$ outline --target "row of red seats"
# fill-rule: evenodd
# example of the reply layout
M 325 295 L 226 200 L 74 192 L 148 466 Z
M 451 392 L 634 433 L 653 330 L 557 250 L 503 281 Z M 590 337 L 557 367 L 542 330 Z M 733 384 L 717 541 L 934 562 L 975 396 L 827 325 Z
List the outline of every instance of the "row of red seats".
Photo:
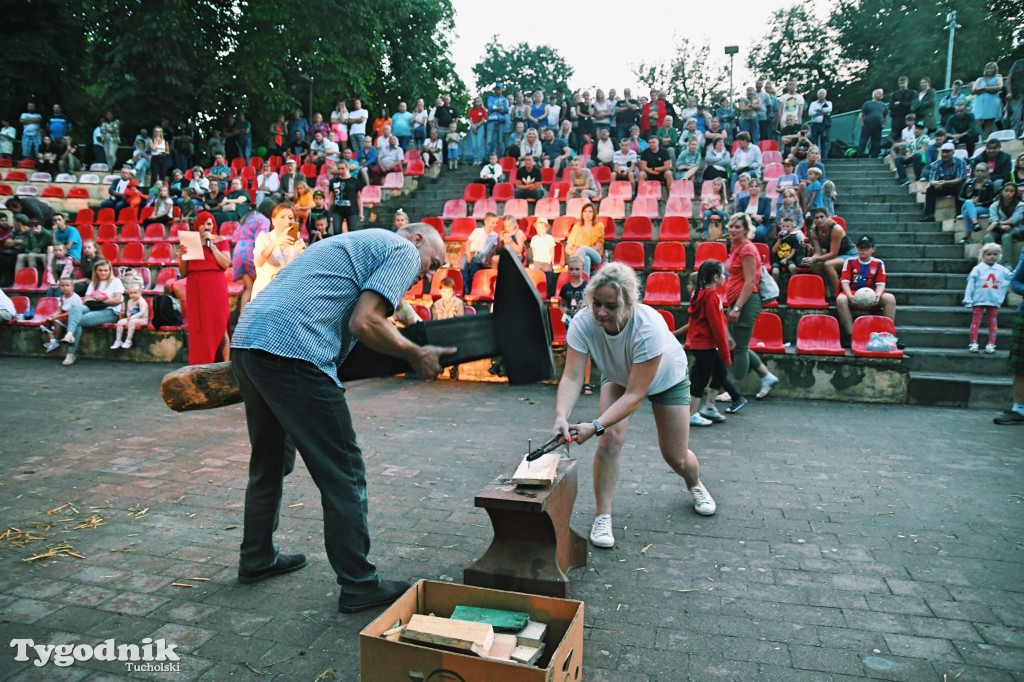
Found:
M 46 297 L 40 298 L 36 305 L 33 318 L 29 320 L 24 320 L 23 316 L 30 303 L 27 296 L 11 296 L 11 300 L 18 316 L 11 323 L 22 326 L 40 326 L 44 324 L 47 317 L 59 309 L 59 297 Z M 147 299 L 149 311 L 149 322 L 144 326 L 137 326 L 135 330 L 154 330 L 152 323 L 154 308 L 152 300 Z M 167 331 L 184 329 L 187 325 L 185 321 L 185 306 L 182 302 L 182 308 L 183 326 L 159 327 L 160 330 Z M 99 327 L 106 329 L 116 328 L 116 323 L 106 323 Z
M 651 197 L 639 197 L 633 201 L 631 215 L 653 220 L 665 217 L 693 217 L 693 204 L 691 199 L 683 197 L 671 197 L 667 200 L 664 212 L 660 210 L 659 201 Z M 586 204 L 596 203 L 598 215 L 620 220 L 626 219 L 625 200 L 615 197 L 607 197 L 598 202 L 593 202 L 580 198 L 572 198 L 566 202 L 564 215 L 577 218 Z M 499 212 L 496 199 L 486 198 L 475 201 L 471 217 L 479 219 L 489 212 L 504 215 L 513 215 L 518 218 L 530 217 L 529 201 L 525 199 L 507 199 Z M 534 216 L 551 220 L 562 216 L 561 202 L 553 197 L 546 197 L 536 201 Z M 468 205 L 464 199 L 452 199 L 445 202 L 442 217 L 445 221 L 468 216 Z
M 68 224 L 77 226 L 102 224 L 107 223 L 114 223 L 121 225 L 145 221 L 153 215 L 155 209 L 151 206 L 146 206 L 138 210 L 134 207 L 128 206 L 115 213 L 114 208 L 101 208 L 95 211 L 89 208 L 80 209 L 77 213 L 75 219 Z M 172 218 L 177 219 L 181 217 L 180 207 L 174 206 L 172 210 Z

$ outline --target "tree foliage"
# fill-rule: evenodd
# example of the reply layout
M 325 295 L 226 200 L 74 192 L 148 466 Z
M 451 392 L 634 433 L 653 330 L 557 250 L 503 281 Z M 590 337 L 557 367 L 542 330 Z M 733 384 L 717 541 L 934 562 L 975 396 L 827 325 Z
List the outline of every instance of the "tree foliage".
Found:
M 746 57 L 747 67 L 758 77 L 774 80 L 777 84 L 795 78 L 799 88 L 813 93 L 821 87 L 831 87 L 836 80 L 840 62 L 838 47 L 825 21 L 817 17 L 809 0 L 804 0 L 794 5 L 773 12 L 768 23 L 769 29 L 765 37 L 753 47 Z
M 688 95 L 696 97 L 698 102 L 713 107 L 722 96 L 728 94 L 728 70 L 724 64 L 713 62 L 710 57 L 710 46 L 706 39 L 698 44 L 685 37 L 676 37 L 676 54 L 669 63 L 653 64 L 641 62 L 632 66 L 633 73 L 644 88 L 665 90 L 669 100 L 681 104 L 685 103 Z
M 560 87 L 568 91 L 568 82 L 575 71 L 553 47 L 546 45 L 533 46 L 524 42 L 508 47 L 503 46 L 495 34 L 486 46 L 484 58 L 472 67 L 478 91 L 482 93 L 492 88 L 494 83 L 501 82 L 506 93 L 520 93 L 528 94 L 542 89 L 546 94 L 550 94 L 555 88 Z

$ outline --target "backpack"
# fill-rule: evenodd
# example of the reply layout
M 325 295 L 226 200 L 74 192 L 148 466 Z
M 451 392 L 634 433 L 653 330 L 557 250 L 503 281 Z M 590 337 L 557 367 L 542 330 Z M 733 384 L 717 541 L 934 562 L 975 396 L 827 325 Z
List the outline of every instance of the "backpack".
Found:
M 759 285 L 759 293 L 762 300 L 762 304 L 777 300 L 780 294 L 780 290 L 778 284 L 768 270 L 766 266 L 762 265 L 761 269 Z
M 166 295 L 158 295 L 153 298 L 153 308 L 152 327 L 159 329 L 165 327 L 177 327 L 183 325 L 183 320 L 177 302 L 172 296 Z

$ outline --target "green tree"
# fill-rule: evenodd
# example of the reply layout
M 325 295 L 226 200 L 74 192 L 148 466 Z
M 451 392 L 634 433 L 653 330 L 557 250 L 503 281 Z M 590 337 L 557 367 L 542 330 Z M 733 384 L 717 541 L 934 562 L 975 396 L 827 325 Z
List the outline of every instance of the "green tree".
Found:
M 747 55 L 746 62 L 749 69 L 759 77 L 773 80 L 778 84 L 783 83 L 790 78 L 796 78 L 799 92 L 814 94 L 821 87 L 831 88 L 836 80 L 840 64 L 839 49 L 829 28 L 824 20 L 818 18 L 809 0 L 805 0 L 794 5 L 773 12 L 768 23 L 768 31 Z
M 568 90 L 567 85 L 575 71 L 553 47 L 547 45 L 531 46 L 523 41 L 507 49 L 499 41 L 495 34 L 485 48 L 485 55 L 481 61 L 472 67 L 478 91 L 482 93 L 490 89 L 495 82 L 502 82 L 506 93 L 531 93 L 539 89 L 549 95 L 557 86 Z
M 698 44 L 685 37 L 676 37 L 676 53 L 668 64 L 653 64 L 642 62 L 632 65 L 632 71 L 642 86 L 652 89 L 664 89 L 669 100 L 681 106 L 685 105 L 688 96 L 694 96 L 698 102 L 713 108 L 719 99 L 728 92 L 728 71 L 724 65 L 712 61 L 710 57 L 710 46 L 706 39 Z M 681 126 L 683 122 L 675 122 Z

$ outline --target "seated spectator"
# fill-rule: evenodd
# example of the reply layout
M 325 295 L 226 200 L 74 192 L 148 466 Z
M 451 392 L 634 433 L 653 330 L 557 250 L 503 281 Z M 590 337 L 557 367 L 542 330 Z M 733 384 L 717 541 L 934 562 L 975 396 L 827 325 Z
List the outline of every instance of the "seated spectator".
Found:
M 924 213 L 918 221 L 923 222 L 933 222 L 936 201 L 939 196 L 953 196 L 957 203 L 957 211 L 959 215 L 959 195 L 961 187 L 967 176 L 966 165 L 963 159 L 954 156 L 955 147 L 952 142 L 947 142 L 940 148 L 940 158 L 932 164 L 929 174 L 929 181 L 927 186 Z
M 319 171 L 326 159 L 326 141 L 321 131 L 317 130 L 313 135 L 313 139 L 309 146 L 309 153 L 304 162 L 314 164 Z
M 672 158 L 666 150 L 660 148 L 660 142 L 657 137 L 653 136 L 648 139 L 648 148 L 640 156 L 640 166 L 639 181 L 645 181 L 650 180 L 659 182 L 667 188 L 671 190 L 672 180 Z
M 101 208 L 113 208 L 116 214 L 122 209 L 132 204 L 139 196 L 138 184 L 132 177 L 132 169 L 126 165 L 122 167 L 119 178 L 113 181 L 108 189 L 108 199 L 101 202 Z
M 875 248 L 872 238 L 868 235 L 863 235 L 856 244 L 857 257 L 846 259 L 839 282 L 841 290 L 836 296 L 836 306 L 841 327 L 846 336 L 847 344 L 852 332 L 853 324 L 852 309 L 859 309 L 869 311 L 881 311 L 882 315 L 895 322 L 896 301 L 892 294 L 884 291 L 886 278 L 884 264 L 880 259 L 874 258 Z M 854 301 L 854 294 L 862 288 L 871 288 L 877 295 L 877 302 L 870 307 L 862 308 Z
M 519 148 L 519 157 L 522 161 L 527 156 L 532 156 L 535 162 L 539 163 L 543 156 L 543 149 L 538 137 L 536 129 L 532 128 L 526 131 L 524 139 Z
M 260 173 L 256 178 L 256 205 L 262 204 L 263 201 L 269 197 L 275 200 L 279 200 L 280 181 L 278 175 L 271 170 L 270 163 L 265 161 L 261 165 Z
M 703 133 L 704 137 L 704 146 L 708 148 L 713 147 L 717 140 L 722 139 L 725 143 L 728 138 L 728 132 L 722 126 L 721 120 L 717 116 L 712 118 L 708 129 Z
M 576 138 L 571 121 L 567 119 L 562 121 L 557 132 L 556 137 L 566 140 L 571 149 L 578 154 L 581 150 L 579 143 L 573 143 Z M 518 156 L 518 147 L 516 153 Z
M 236 178 L 230 181 L 230 189 L 224 197 L 218 212 L 214 212 L 214 218 L 217 223 L 221 224 L 227 221 L 233 221 L 238 222 L 249 212 L 251 200 L 247 192 L 242 189 L 242 184 L 240 178 Z
M 170 171 L 170 179 L 168 182 L 168 190 L 170 198 L 176 203 L 180 200 L 182 190 L 186 185 L 182 170 L 175 168 Z
M 648 149 L 648 143 L 642 138 L 639 126 L 633 126 L 630 130 L 630 148 L 639 155 Z
M 1018 184 L 1024 182 L 1024 153 L 1020 153 L 1016 159 L 1013 170 L 1011 174 L 1011 180 Z
M 501 229 L 498 240 L 498 250 L 492 255 L 491 268 L 497 268 L 498 264 L 498 255 L 503 248 L 508 247 L 512 249 L 523 263 L 526 264 L 526 238 L 525 234 L 519 227 L 518 219 L 515 216 L 506 214 L 501 221 Z
M 457 124 L 454 120 L 450 125 L 445 137 L 445 146 L 447 155 L 448 167 L 452 170 L 457 169 L 460 156 L 460 150 L 462 139 L 462 135 L 457 132 Z
M 149 306 L 147 302 L 142 296 L 142 286 L 134 281 L 126 287 L 127 298 L 123 303 L 124 311 L 121 318 L 117 321 L 114 344 L 110 346 L 111 350 L 131 348 L 133 336 L 136 328 L 148 326 L 149 320 Z
M 168 187 L 166 183 L 158 183 L 157 195 L 151 204 L 153 211 L 151 215 L 142 222 L 143 229 L 149 225 L 154 224 L 168 225 L 172 222 L 173 216 L 174 203 L 170 196 Z
M 593 267 L 602 263 L 604 248 L 604 224 L 597 220 L 597 211 L 593 203 L 586 203 L 581 210 L 580 220 L 571 228 L 566 242 L 565 253 L 567 258 L 578 257 L 583 259 L 584 271 L 588 277 Z
M 55 213 L 52 220 L 52 226 L 53 244 L 62 243 L 66 245 L 68 254 L 77 261 L 81 259 L 82 255 L 82 240 L 79 232 L 75 227 L 68 225 L 63 214 Z
M 787 270 L 790 275 L 797 274 L 799 265 L 805 256 L 805 246 L 806 238 L 802 230 L 798 229 L 794 223 L 794 215 L 788 214 L 778 218 L 779 227 L 775 241 L 771 249 L 771 273 L 774 279 L 778 282 L 782 272 Z M 803 221 L 802 213 L 797 210 L 796 215 Z M 791 194 L 795 199 L 795 191 Z
M 465 296 L 470 293 L 473 279 L 477 271 L 490 267 L 492 255 L 496 254 L 498 247 L 498 235 L 496 231 L 498 223 L 498 216 L 488 211 L 484 217 L 483 224 L 472 231 L 466 242 L 462 263 L 462 267 Z
M 190 222 L 195 216 L 196 212 L 193 191 L 187 187 L 182 190 L 182 195 L 180 203 L 178 205 L 181 215 L 180 217 L 183 222 Z
M 65 278 L 73 280 L 75 265 L 75 261 L 67 252 L 66 244 L 59 242 L 53 244 L 47 256 L 47 262 L 43 272 L 42 284 L 48 288 L 45 296 L 56 296 L 59 290 L 58 283 Z
M 286 151 L 289 156 L 296 157 L 300 163 L 304 163 L 307 156 L 310 150 L 310 146 L 304 137 L 301 131 L 295 130 L 288 142 Z
M 377 148 L 379 153 L 384 153 L 390 145 L 390 138 L 392 135 L 392 129 L 390 124 L 382 126 L 381 134 L 375 138 L 374 143 Z
M 573 157 L 572 152 L 568 145 L 567 141 L 561 138 L 556 138 L 552 129 L 546 127 L 542 129 L 543 140 L 541 144 L 542 155 L 540 160 L 543 167 L 549 167 L 554 169 L 556 177 L 558 177 L 561 169 L 567 166 Z M 604 133 L 606 140 L 607 138 L 607 132 Z
M 622 137 L 619 143 L 619 149 L 615 154 L 613 158 L 613 180 L 630 182 L 633 194 L 635 197 L 638 169 L 638 154 L 630 148 L 630 142 L 628 138 Z
M 946 132 L 943 128 L 939 128 L 936 132 L 933 141 L 926 149 L 924 153 L 924 160 L 923 175 L 921 179 L 927 179 L 932 165 L 940 157 L 940 149 L 945 142 L 949 140 Z
M 149 167 L 149 154 L 148 147 L 145 140 L 140 138 L 135 140 L 131 157 L 126 163 L 138 179 L 140 183 L 145 183 Z
M 893 152 L 895 152 L 901 145 L 912 142 L 914 138 L 913 130 L 917 119 L 916 114 L 911 113 L 906 115 L 905 120 L 905 127 L 901 128 L 898 139 L 894 136 Z
M 785 119 L 779 130 L 781 148 L 780 150 L 784 158 L 791 155 L 790 150 L 798 139 L 801 127 L 798 121 L 794 115 L 790 114 Z
M 729 215 L 729 205 L 725 185 L 725 180 L 721 178 L 714 178 L 712 183 L 711 193 L 701 196 L 701 214 L 703 218 L 703 239 L 708 239 L 711 218 L 715 217 L 724 224 Z
M 223 154 L 217 154 L 207 176 L 211 183 L 215 181 L 219 184 L 219 188 L 222 193 L 227 190 L 229 181 L 231 176 L 231 170 Z
M 970 242 L 971 233 L 981 229 L 977 222 L 977 217 L 987 217 L 989 213 L 989 207 L 999 194 L 989 176 L 989 166 L 985 163 L 978 163 L 974 170 L 973 176 L 963 183 L 959 198 L 962 202 L 962 212 L 964 227 L 964 236 L 959 243 L 966 244 Z
M 496 153 L 492 152 L 488 156 L 488 161 L 482 168 L 480 172 L 481 183 L 487 187 L 488 194 L 492 192 L 495 184 L 502 182 L 504 175 L 503 169 L 498 162 L 498 157 Z
M 535 160 L 532 155 L 528 154 L 523 157 L 522 166 L 518 169 L 516 177 L 514 194 L 515 198 L 522 199 L 532 199 L 537 200 L 544 197 L 544 192 L 542 184 L 542 175 L 539 167 L 535 165 Z
M 978 155 L 975 163 L 984 163 L 988 166 L 990 178 L 998 191 L 1004 183 L 1010 181 L 1013 164 L 1011 156 L 1002 150 L 1001 142 L 997 139 L 989 139 L 986 144 L 984 152 Z
M 76 173 L 83 169 L 83 164 L 79 156 L 79 151 L 78 147 L 73 141 L 70 135 L 66 135 L 63 139 L 59 146 L 58 161 L 58 168 L 60 172 L 71 173 Z
M 398 140 L 396 136 L 390 135 L 388 142 L 388 147 L 382 152 L 378 149 L 378 155 L 377 164 L 370 168 L 369 172 L 371 183 L 377 185 L 381 184 L 384 176 L 391 172 L 401 172 L 404 161 L 404 153 L 398 145 Z M 449 141 L 449 148 L 453 144 Z M 459 148 L 456 144 L 456 153 Z
M 52 233 L 44 228 L 35 219 L 29 219 L 21 213 L 14 216 L 15 231 L 8 243 L 17 251 L 14 270 L 16 272 L 23 268 L 35 268 L 39 274 L 45 269 L 48 247 L 52 244 L 53 238 Z
M 526 141 L 526 126 L 524 121 L 516 121 L 512 132 L 508 135 L 505 153 L 506 156 L 518 159 L 520 156 L 520 150 L 522 146 Z
M 749 195 L 736 201 L 736 213 L 746 213 L 751 219 L 755 228 L 754 242 L 767 243 L 771 222 L 771 200 L 766 196 L 761 195 L 761 186 L 759 180 L 751 179 L 749 187 Z
M 610 127 L 606 126 L 597 128 L 597 138 L 594 144 L 592 162 L 593 166 L 601 165 L 610 169 L 613 168 L 615 152 L 617 151 L 616 143 L 610 138 Z M 569 152 L 568 145 L 565 152 Z
M 806 187 L 810 183 L 809 174 L 809 168 L 817 168 L 820 172 L 820 178 L 823 183 L 827 179 L 827 175 L 825 167 L 821 159 L 821 151 L 819 148 L 812 146 L 808 150 L 806 159 L 798 163 L 796 167 L 796 174 L 798 181 L 798 193 L 803 201 L 806 199 Z
M 960 103 L 955 106 L 953 115 L 946 118 L 943 127 L 949 134 L 949 139 L 955 144 L 964 144 L 969 157 L 973 157 L 978 139 L 978 126 L 973 114 L 967 110 L 966 103 Z
M 215 181 L 211 183 L 210 190 L 203 198 L 201 206 L 203 210 L 212 214 L 221 210 L 225 197 L 219 190 L 219 183 Z
M 673 165 L 673 175 L 675 180 L 695 180 L 699 171 L 702 159 L 697 137 L 690 137 L 686 142 L 684 147 L 680 148 L 679 153 Z
M 796 163 L 794 159 L 790 158 L 785 158 L 782 163 L 783 165 L 783 175 L 778 177 L 776 183 L 776 188 L 781 198 L 781 191 L 788 188 L 798 188 L 799 184 L 799 179 L 795 171 Z
M 962 104 L 966 106 L 966 98 L 962 91 L 963 82 L 959 79 L 953 82 L 951 91 L 944 97 L 940 101 L 938 110 L 940 126 L 947 127 L 947 122 L 956 112 L 956 107 Z
M 67 321 L 70 309 L 74 306 L 82 304 L 82 299 L 75 291 L 75 283 L 73 278 L 68 277 L 59 279 L 58 286 L 58 294 L 47 293 L 48 296 L 52 295 L 59 298 L 57 310 L 50 314 L 40 328 L 47 335 L 48 339 L 44 344 L 44 350 L 48 353 L 53 351 L 60 347 L 59 337 L 63 337 L 67 330 Z M 0 316 L 0 322 L 4 318 Z
M 987 243 L 1000 243 L 1003 251 L 1000 262 L 1008 268 L 1012 268 L 1016 265 L 1012 262 L 1013 242 L 1024 241 L 1024 205 L 1019 188 L 1016 183 L 1009 182 L 1004 184 L 999 194 L 998 200 L 990 206 L 988 233 L 982 242 Z
M 582 198 L 590 201 L 600 198 L 601 190 L 589 169 L 582 167 L 579 157 L 572 159 L 570 164 L 569 183 L 569 188 L 567 194 L 567 198 Z
M 813 223 L 810 229 L 809 238 L 812 254 L 804 258 L 801 264 L 804 267 L 810 267 L 814 273 L 822 277 L 826 283 L 826 296 L 831 297 L 839 288 L 839 274 L 845 265 L 846 260 L 857 257 L 858 253 L 843 228 L 831 219 L 824 208 L 817 208 L 812 211 Z
M 699 149 L 704 149 L 705 143 L 705 135 L 699 130 L 698 121 L 694 116 L 686 119 L 683 132 L 678 137 L 680 143 L 684 145 L 691 139 L 697 139 Z
M 673 116 L 665 115 L 663 125 L 657 128 L 654 135 L 659 140 L 659 146 L 667 152 L 670 156 L 674 158 L 678 147 L 680 137 L 679 132 L 674 126 Z M 693 125 L 695 134 L 696 121 L 694 120 Z
M 192 179 L 188 186 L 191 191 L 193 200 L 201 201 L 210 190 L 210 181 L 204 176 L 204 170 L 201 166 L 197 165 L 192 168 Z
M 445 277 L 439 283 L 440 298 L 434 302 L 431 308 L 431 319 L 438 320 L 451 319 L 465 314 L 465 307 L 463 302 L 460 298 L 455 296 L 453 278 Z M 459 365 L 453 365 L 448 368 L 448 378 L 454 381 L 458 379 Z
M 930 143 L 923 121 L 917 121 L 914 128 L 915 132 L 914 140 L 900 146 L 898 151 L 894 148 L 894 163 L 898 176 L 897 183 L 902 186 L 910 183 L 905 169 L 908 164 L 913 167 L 917 180 L 922 178 L 924 163 L 924 153 Z
M 40 172 L 45 172 L 55 176 L 58 172 L 58 150 L 57 146 L 49 135 L 43 135 L 42 140 L 37 148 L 36 157 L 36 169 Z
M 727 179 L 730 177 L 731 159 L 731 155 L 726 146 L 724 137 L 719 137 L 714 140 L 713 146 L 709 147 L 705 155 L 705 165 L 702 177 L 703 181 L 719 178 Z
M 359 173 L 365 185 L 370 185 L 370 170 L 377 166 L 379 153 L 372 143 L 372 139 L 368 136 L 362 136 L 362 146 L 358 151 L 356 161 L 359 167 Z M 421 153 L 425 166 L 429 167 L 432 163 L 439 163 L 442 147 L 436 128 L 432 133 L 431 138 L 427 140 Z
M 62 364 L 67 367 L 75 363 L 83 328 L 96 327 L 117 321 L 123 298 L 124 286 L 120 279 L 115 276 L 112 264 L 105 260 L 98 260 L 94 265 L 92 279 L 80 304 L 72 305 L 68 315 L 67 332 L 61 342 L 70 345 L 67 354 Z
M 762 157 L 760 149 L 756 144 L 752 144 L 751 135 L 745 130 L 736 136 L 738 145 L 732 156 L 732 177 L 734 184 L 741 173 L 749 173 L 752 178 L 760 175 L 762 163 Z M 756 130 L 756 117 L 753 121 Z
M 735 202 L 745 197 L 749 196 L 749 186 L 752 179 L 751 175 L 745 172 L 738 175 L 736 180 L 734 193 L 732 198 Z
M 803 210 L 796 190 L 792 188 L 787 188 L 780 194 L 776 212 L 776 221 L 780 223 L 782 219 L 787 216 L 791 218 L 795 229 L 804 232 L 805 223 Z
M 296 191 L 294 200 L 292 203 L 292 211 L 300 224 L 306 224 L 310 213 L 315 206 L 315 202 L 312 191 L 306 181 L 296 183 Z

